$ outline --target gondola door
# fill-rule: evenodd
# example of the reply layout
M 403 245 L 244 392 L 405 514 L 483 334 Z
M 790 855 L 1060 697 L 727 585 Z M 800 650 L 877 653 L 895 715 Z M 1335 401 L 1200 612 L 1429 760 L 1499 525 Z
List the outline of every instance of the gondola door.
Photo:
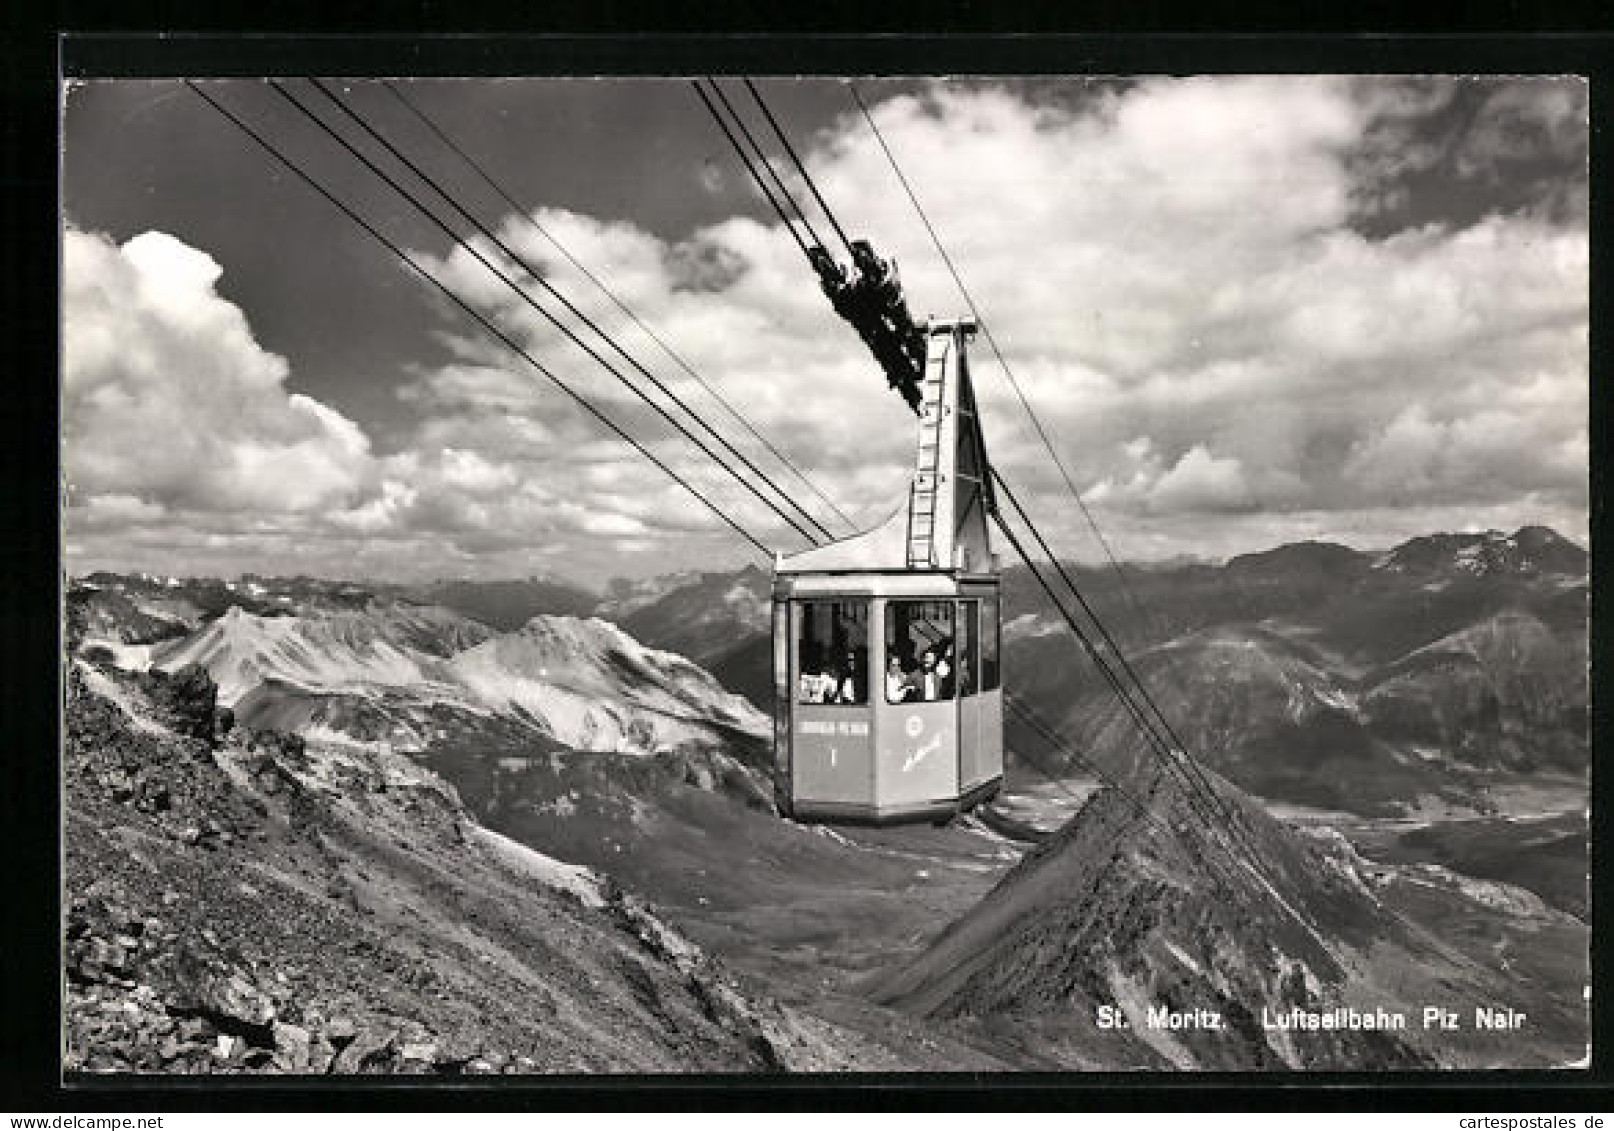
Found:
M 791 768 L 793 796 L 800 801 L 868 806 L 875 796 L 870 686 L 869 598 L 800 599 L 792 602 L 792 701 Z
M 957 800 L 958 788 L 958 709 L 953 659 L 956 603 L 952 600 L 888 598 L 884 603 L 884 654 L 888 668 L 881 695 L 881 723 L 878 733 L 878 784 L 881 803 L 895 809 L 927 808 Z

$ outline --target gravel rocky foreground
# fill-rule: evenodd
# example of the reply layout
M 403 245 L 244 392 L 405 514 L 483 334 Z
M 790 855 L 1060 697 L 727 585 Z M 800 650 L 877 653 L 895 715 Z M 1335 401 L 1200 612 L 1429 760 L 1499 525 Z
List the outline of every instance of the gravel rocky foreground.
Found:
M 69 1073 L 440 1074 L 820 1070 L 850 1067 L 865 1049 L 858 1036 L 775 1003 L 670 928 L 647 904 L 594 872 L 550 859 L 485 830 L 469 816 L 452 788 L 403 757 L 370 747 L 311 746 L 295 735 L 246 731 L 216 707 L 216 688 L 200 670 L 136 675 L 76 660 L 69 671 L 64 758 L 64 1066 Z

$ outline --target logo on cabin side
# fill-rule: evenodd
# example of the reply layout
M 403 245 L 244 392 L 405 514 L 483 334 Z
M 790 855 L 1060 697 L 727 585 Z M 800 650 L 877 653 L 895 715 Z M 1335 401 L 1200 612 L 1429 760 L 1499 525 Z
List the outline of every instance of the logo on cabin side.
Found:
M 901 772 L 906 773 L 922 761 L 929 755 L 939 750 L 942 742 L 942 734 L 937 734 L 927 743 L 912 752 L 904 762 L 901 768 Z
M 905 721 L 904 727 L 907 735 L 911 738 L 916 738 L 922 733 L 924 725 L 922 717 L 917 714 L 911 714 Z

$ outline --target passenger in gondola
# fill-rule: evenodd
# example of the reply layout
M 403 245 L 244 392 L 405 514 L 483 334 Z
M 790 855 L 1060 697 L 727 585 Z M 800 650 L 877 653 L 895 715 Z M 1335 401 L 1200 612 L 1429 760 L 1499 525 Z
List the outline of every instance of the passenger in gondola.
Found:
M 951 637 L 941 637 L 934 646 L 936 654 L 936 669 L 942 681 L 950 687 L 954 671 L 953 656 L 953 641 Z M 951 689 L 943 693 L 947 697 L 951 697 Z
M 834 676 L 826 672 L 803 671 L 800 677 L 800 702 L 808 704 L 819 704 L 832 701 L 837 682 Z
M 925 701 L 935 701 L 949 699 L 953 696 L 949 668 L 944 668 L 941 663 L 941 657 L 937 648 L 933 646 L 925 649 L 922 658 L 920 677 L 922 697 Z
M 846 652 L 842 668 L 838 676 L 834 701 L 843 704 L 860 704 L 864 702 L 862 668 L 858 661 L 856 651 L 849 648 Z
M 900 656 L 894 652 L 889 655 L 886 676 L 886 695 L 888 702 L 899 703 L 912 701 L 918 693 L 912 674 L 905 669 Z

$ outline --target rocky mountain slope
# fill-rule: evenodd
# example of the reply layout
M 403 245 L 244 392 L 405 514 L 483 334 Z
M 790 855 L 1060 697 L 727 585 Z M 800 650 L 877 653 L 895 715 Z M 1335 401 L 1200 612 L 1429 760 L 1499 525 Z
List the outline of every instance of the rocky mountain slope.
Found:
M 1133 663 L 1195 754 L 1243 787 L 1267 799 L 1356 814 L 1411 815 L 1436 805 L 1489 812 L 1493 794 L 1526 776 L 1584 782 L 1589 768 L 1588 670 L 1584 619 L 1575 628 L 1552 624 L 1537 611 L 1507 606 L 1451 624 L 1432 625 L 1410 639 L 1408 650 L 1379 661 L 1372 652 L 1352 651 L 1324 627 L 1296 618 L 1216 626 L 1132 654 Z M 1067 665 L 1067 698 L 1057 706 L 1046 688 L 1039 702 L 1082 747 L 1104 761 L 1129 758 L 1130 728 L 1104 684 L 1076 665 Z
M 744 697 L 764 712 L 771 710 L 772 683 L 770 642 L 771 579 L 767 571 L 751 564 L 736 572 L 684 573 L 613 586 L 595 614 L 618 624 L 632 636 L 650 646 L 682 654 L 711 672 L 725 688 Z
M 70 639 L 79 640 L 86 638 L 104 643 L 126 645 L 147 645 L 185 635 L 200 623 L 201 612 L 186 602 L 142 600 L 131 596 L 117 588 L 82 583 L 71 587 L 65 598 L 65 631 Z
M 1337 811 L 1375 815 L 1413 814 L 1433 804 L 1486 809 L 1488 793 L 1525 772 L 1584 778 L 1588 767 L 1585 651 L 1573 635 L 1556 635 L 1534 615 L 1508 610 L 1429 643 L 1385 665 L 1351 667 L 1310 634 L 1265 624 L 1224 626 L 1192 634 L 1133 656 L 1133 663 L 1190 749 L 1241 786 L 1266 798 Z M 1079 747 L 1106 764 L 1134 757 L 1131 723 L 1100 680 L 1079 675 L 1070 681 L 1076 693 L 1055 716 Z
M 1466 883 L 1439 869 L 1403 870 L 1366 863 L 1336 834 L 1307 835 L 1275 821 L 1224 784 L 1220 793 L 1233 818 L 1225 827 L 1173 818 L 1163 802 L 1152 817 L 1116 789 L 1101 789 L 1058 834 L 1026 856 L 977 906 L 943 930 L 923 954 L 873 980 L 875 999 L 927 1016 L 964 1023 L 982 1038 L 1042 1052 L 1068 1067 L 1385 1070 L 1567 1064 L 1584 1053 L 1585 1007 L 1575 980 L 1563 978 L 1562 955 L 1585 954 L 1585 925 L 1513 889 Z M 1406 1028 L 1301 1028 L 1280 1023 L 1295 1011 L 1318 1016 L 1339 1009 L 1402 1014 Z M 1474 1007 L 1513 1008 L 1530 1016 L 1529 1029 L 1490 1031 L 1475 1027 Z M 1425 1029 L 1421 1010 L 1434 1002 L 1463 1014 L 1459 1031 Z
M 88 633 L 80 646 L 104 651 L 124 666 L 172 671 L 199 664 L 218 682 L 220 698 L 248 726 L 283 729 L 332 740 L 383 742 L 405 751 L 478 741 L 499 748 L 581 749 L 647 753 L 661 748 L 710 747 L 765 730 L 766 722 L 747 702 L 725 691 L 711 676 L 683 657 L 646 648 L 606 621 L 537 616 L 516 632 L 502 633 L 450 610 L 402 601 L 370 600 L 365 606 L 260 616 L 234 606 L 188 635 L 146 646 L 129 646 Z
M 444 781 L 406 758 L 373 748 L 329 745 L 234 726 L 215 708 L 216 690 L 204 672 L 133 674 L 77 660 L 69 671 L 65 737 L 66 1067 L 71 1072 L 481 1073 L 825 1070 L 858 1066 L 924 1067 L 923 1059 L 771 1000 L 674 929 L 655 909 L 594 870 L 542 855 L 479 825 Z
M 1578 1060 L 1586 1040 L 1586 555 L 1539 527 L 1512 534 L 1434 536 L 1377 555 L 1314 542 L 1234 559 L 1129 571 L 1130 599 L 1107 570 L 1077 576 L 1218 786 L 1221 811 L 1193 813 L 1141 752 L 1131 726 L 1018 570 L 1006 573 L 1005 682 L 1154 815 L 1071 764 L 1057 785 L 1024 772 L 1031 736 L 1009 727 L 1009 789 L 992 812 L 940 829 L 845 830 L 799 826 L 773 814 L 767 782 L 767 579 L 760 571 L 678 577 L 614 589 L 599 620 L 538 614 L 509 632 L 412 594 L 305 579 L 219 583 L 97 575 L 69 591 L 68 801 L 70 1018 L 77 1067 L 218 1070 L 546 1071 L 558 1068 L 1383 1068 L 1553 1065 Z M 1261 1010 L 1404 1009 L 1408 1031 L 1306 1031 L 1263 1026 Z M 1473 1008 L 1526 1010 L 1530 1025 L 1508 1034 L 1474 1030 Z M 1221 1016 L 1223 1030 L 1148 1025 L 1149 1009 Z M 1426 1033 L 1418 1010 L 1431 1003 L 1465 1011 L 1463 1030 Z M 1058 774 L 1057 755 L 1039 746 L 1038 765 Z M 1099 1026 L 1105 1006 L 1127 1027 Z
M 140 680 L 80 666 L 72 673 L 67 716 L 68 1068 L 108 1069 L 342 1071 L 488 1071 L 512 1067 L 554 1070 L 687 1064 L 691 1055 L 713 1066 L 764 1067 L 773 1059 L 759 1030 L 730 1014 L 731 1031 L 709 1017 L 726 998 L 722 983 L 690 977 L 700 956 L 592 876 L 488 835 L 474 826 L 449 788 L 403 759 L 384 755 L 315 753 L 275 736 L 230 735 L 217 744 L 194 733 L 213 725 L 205 695 L 180 704 L 190 735 L 172 730 L 145 692 L 171 686 L 161 675 Z
M 1019 855 L 1022 847 L 995 836 L 971 819 L 949 828 L 835 829 L 781 820 L 774 812 L 768 779 L 749 771 L 746 750 L 732 748 L 705 754 L 666 754 L 654 757 L 565 753 L 489 759 L 472 749 L 431 756 L 427 764 L 455 787 L 484 824 L 540 850 L 606 871 L 626 887 L 653 895 L 660 909 L 694 938 L 766 979 L 772 993 L 787 997 L 809 987 L 815 1000 L 851 986 L 853 979 L 916 949 L 938 925 L 964 912 Z

